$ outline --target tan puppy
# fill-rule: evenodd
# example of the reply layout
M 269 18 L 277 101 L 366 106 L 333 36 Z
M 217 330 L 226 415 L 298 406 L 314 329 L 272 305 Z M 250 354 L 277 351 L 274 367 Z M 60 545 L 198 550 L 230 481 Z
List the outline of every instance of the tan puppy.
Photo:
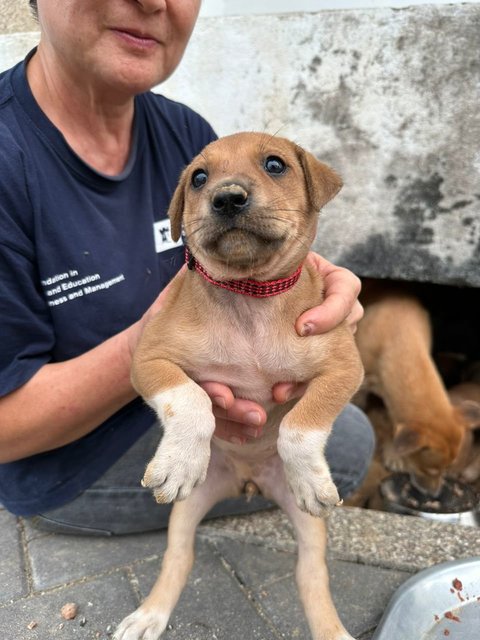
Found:
M 389 420 L 393 426 L 393 433 L 383 434 L 379 439 L 382 445 L 382 460 L 389 470 L 409 472 L 416 487 L 425 493 L 436 496 L 441 488 L 444 476 L 471 441 L 470 429 L 478 423 L 479 411 L 472 403 L 452 402 L 445 388 L 431 355 L 431 331 L 429 315 L 416 297 L 410 293 L 407 288 L 390 283 L 369 281 L 364 283 L 362 301 L 366 312 L 358 327 L 356 338 L 366 373 L 364 387 L 382 398 L 387 410 Z
M 158 502 L 175 502 L 169 526 L 168 544 L 158 582 L 139 609 L 123 621 L 116 633 L 118 640 L 156 639 L 163 632 L 193 564 L 195 526 L 218 500 L 241 495 L 252 482 L 266 498 L 275 501 L 288 513 L 296 529 L 299 543 L 297 580 L 314 640 L 352 640 L 340 622 L 330 597 L 324 556 L 326 536 L 322 515 L 340 501 L 323 453 L 332 422 L 359 386 L 363 369 L 350 331 L 344 324 L 326 335 L 305 338 L 297 336 L 294 325 L 300 314 L 323 300 L 323 284 L 317 272 L 307 264 L 299 271 L 315 235 L 319 209 L 337 193 L 342 183 L 333 171 L 290 141 L 262 134 L 247 133 L 231 136 L 210 144 L 184 171 L 170 207 L 172 238 L 179 239 L 183 222 L 186 240 L 195 260 L 175 278 L 163 308 L 147 326 L 134 357 L 133 381 L 137 390 L 155 410 L 165 430 L 162 441 L 144 476 L 144 484 L 152 488 Z M 230 385 L 236 397 L 249 398 L 264 405 L 269 417 L 261 440 L 238 446 L 213 438 L 215 423 L 210 399 L 197 383 L 212 380 Z M 272 401 L 272 386 L 281 381 L 309 382 L 303 398 L 280 406 Z M 259 298 L 224 289 L 251 286 L 258 295 L 257 284 L 245 280 L 282 282 L 266 287 L 288 287 L 282 294 Z

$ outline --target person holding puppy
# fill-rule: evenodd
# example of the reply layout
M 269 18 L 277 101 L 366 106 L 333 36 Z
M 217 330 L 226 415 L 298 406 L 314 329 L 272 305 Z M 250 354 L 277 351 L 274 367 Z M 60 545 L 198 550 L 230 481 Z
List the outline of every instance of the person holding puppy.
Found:
M 183 263 L 183 247 L 171 240 L 166 212 L 182 168 L 216 136 L 210 125 L 191 109 L 149 91 L 168 77 L 179 64 L 198 15 L 200 0 L 29 0 L 40 24 L 40 44 L 18 65 L 0 75 L 0 321 L 2 340 L 0 363 L 0 501 L 10 512 L 28 517 L 39 527 L 59 532 L 117 534 L 166 527 L 170 508 L 158 505 L 139 482 L 158 441 L 158 429 L 152 429 L 153 414 L 136 395 L 130 383 L 131 357 L 146 321 L 161 307 L 165 288 Z M 373 450 L 373 435 L 367 419 L 351 405 L 336 421 L 326 454 L 340 493 L 344 496 L 361 483 Z M 363 313 L 358 302 L 359 280 L 352 274 L 311 253 L 310 258 L 323 275 L 327 286 L 325 302 L 297 319 L 297 333 L 306 336 L 331 329 L 346 318 L 353 328 Z M 247 400 L 234 398 L 230 390 L 214 381 L 203 385 L 213 402 L 218 436 L 240 443 L 259 436 L 266 416 L 262 407 Z M 264 506 L 260 498 L 247 506 L 242 500 L 222 504 L 211 515 L 243 512 Z M 304 391 L 287 381 L 271 390 L 279 403 Z

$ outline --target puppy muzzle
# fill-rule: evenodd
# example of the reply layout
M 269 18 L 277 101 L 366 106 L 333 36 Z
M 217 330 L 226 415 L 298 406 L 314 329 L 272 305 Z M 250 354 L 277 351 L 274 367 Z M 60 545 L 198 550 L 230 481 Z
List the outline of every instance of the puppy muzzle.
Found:
M 211 209 L 213 214 L 223 219 L 233 219 L 247 211 L 250 205 L 250 195 L 246 189 L 239 184 L 227 184 L 221 186 L 214 191 L 211 200 Z

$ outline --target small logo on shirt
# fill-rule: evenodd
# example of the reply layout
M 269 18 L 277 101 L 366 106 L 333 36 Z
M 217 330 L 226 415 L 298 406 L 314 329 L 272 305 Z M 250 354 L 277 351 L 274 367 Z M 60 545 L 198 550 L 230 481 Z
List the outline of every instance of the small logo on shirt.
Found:
M 170 219 L 165 219 L 154 223 L 153 226 L 155 245 L 155 249 L 157 253 L 160 253 L 173 248 L 181 246 L 183 242 L 181 238 L 176 242 L 172 240 L 171 233 Z

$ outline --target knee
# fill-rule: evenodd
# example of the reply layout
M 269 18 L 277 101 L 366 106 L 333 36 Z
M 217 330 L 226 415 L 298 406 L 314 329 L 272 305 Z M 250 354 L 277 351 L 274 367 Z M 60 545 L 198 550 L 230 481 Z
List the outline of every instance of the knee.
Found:
M 368 471 L 375 449 L 375 436 L 373 428 L 366 415 L 358 407 L 349 404 L 335 421 L 327 446 L 326 455 L 334 481 L 342 498 L 346 497 L 352 493 L 361 485 Z

